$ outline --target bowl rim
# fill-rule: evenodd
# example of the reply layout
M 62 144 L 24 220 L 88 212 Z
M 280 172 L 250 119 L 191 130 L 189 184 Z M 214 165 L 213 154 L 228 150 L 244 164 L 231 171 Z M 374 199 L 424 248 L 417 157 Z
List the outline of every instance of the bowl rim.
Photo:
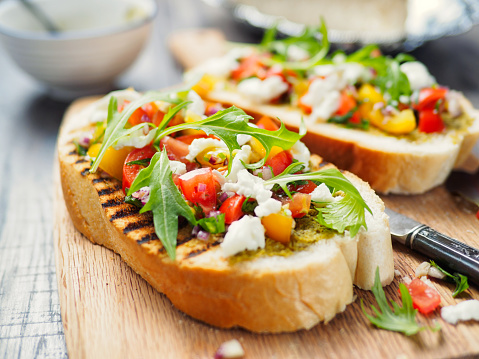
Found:
M 142 27 L 147 24 L 152 22 L 157 15 L 159 10 L 158 4 L 156 0 L 146 0 L 152 4 L 152 11 L 145 17 L 141 19 L 129 22 L 124 25 L 107 27 L 99 30 L 88 30 L 90 29 L 71 31 L 65 32 L 61 32 L 54 34 L 47 32 L 40 32 L 17 30 L 13 30 L 4 26 L 0 22 L 0 35 L 4 35 L 15 39 L 34 40 L 57 42 L 63 41 L 80 40 L 85 40 L 119 34 L 133 30 Z M 4 6 L 10 6 L 11 3 L 17 3 L 13 0 L 0 1 L 0 9 Z

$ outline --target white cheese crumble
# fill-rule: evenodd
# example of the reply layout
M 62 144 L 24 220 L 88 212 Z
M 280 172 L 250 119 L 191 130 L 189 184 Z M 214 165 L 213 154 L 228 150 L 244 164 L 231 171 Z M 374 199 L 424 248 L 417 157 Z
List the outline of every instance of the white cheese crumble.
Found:
M 311 193 L 311 200 L 315 202 L 332 202 L 335 200 L 331 193 L 330 192 L 329 188 L 323 183 L 322 183 L 314 189 Z
M 228 149 L 227 145 L 222 141 L 217 139 L 211 138 L 197 138 L 192 141 L 188 148 L 189 152 L 185 158 L 190 161 L 194 161 L 194 160 L 200 153 L 209 148 L 213 149 L 212 150 L 221 148 Z
M 302 61 L 306 60 L 310 58 L 310 54 L 304 49 L 298 46 L 293 44 L 288 47 L 287 51 L 287 55 L 288 61 Z
M 436 81 L 435 78 L 430 74 L 425 65 L 420 62 L 416 61 L 410 61 L 412 62 L 407 62 L 400 65 L 400 69 L 408 78 L 411 90 L 419 90 L 423 88 L 430 87 L 437 82 Z
M 311 155 L 309 150 L 306 146 L 305 144 L 300 141 L 297 141 L 290 150 L 293 156 L 293 158 L 305 164 L 305 170 L 308 171 L 310 170 L 310 159 Z
M 181 175 L 187 172 L 186 168 L 186 164 L 183 163 L 179 161 L 170 160 L 169 162 L 170 168 L 173 174 Z
M 227 359 L 240 358 L 244 356 L 245 354 L 244 350 L 240 342 L 236 339 L 232 339 L 221 344 L 217 351 L 216 350 L 215 357 L 217 359 Z
M 196 92 L 192 90 L 188 92 L 187 99 L 189 101 L 193 101 L 187 107 L 188 110 L 198 115 L 203 116 L 205 113 L 206 106 L 204 101 L 201 98 Z
M 312 108 L 312 112 L 309 117 L 311 121 L 316 122 L 321 120 L 325 121 L 333 115 L 338 110 L 340 103 L 340 94 L 339 90 L 342 88 L 339 77 L 337 73 L 333 73 L 325 78 L 319 78 L 314 80 L 311 84 L 307 92 L 301 99 L 302 103 L 311 107 Z
M 146 146 L 152 142 L 155 136 L 157 129 L 150 130 L 150 128 L 147 123 L 145 123 L 133 132 L 127 135 L 120 138 L 116 141 L 113 144 L 114 149 L 117 150 L 127 146 L 131 146 L 137 148 L 142 148 Z
M 243 217 L 239 220 L 234 222 L 230 225 L 222 243 L 220 245 L 222 252 L 225 257 L 231 256 L 246 250 L 255 250 L 259 248 L 264 248 L 265 244 L 265 230 L 261 222 L 260 218 L 247 215 Z
M 90 106 L 86 110 L 90 111 L 89 120 L 90 118 L 90 123 L 102 122 L 106 120 L 108 116 L 108 110 L 110 99 L 113 95 L 117 98 L 118 104 L 121 106 L 125 100 L 131 102 L 136 100 L 140 98 L 141 94 L 137 92 L 132 89 L 126 89 L 124 90 L 114 91 L 95 102 Z
M 252 137 L 251 135 L 242 134 L 238 134 L 236 139 L 238 144 L 238 145 L 242 146 L 244 145 L 250 141 Z
M 455 324 L 459 321 L 479 320 L 479 300 L 472 299 L 464 301 L 456 305 L 447 306 L 442 308 L 441 313 L 442 318 L 446 321 L 451 324 Z
M 248 165 L 252 151 L 250 146 L 248 145 L 243 145 L 240 151 L 236 152 L 233 159 L 231 166 L 230 172 L 227 176 L 228 183 L 229 182 L 236 182 L 237 180 L 238 173 L 245 168 L 242 162 L 247 163 Z
M 258 103 L 268 103 L 273 99 L 279 96 L 288 90 L 288 86 L 283 80 L 280 76 L 272 76 L 262 80 L 255 77 L 244 80 L 238 84 L 237 89 L 239 93 L 253 102 Z
M 443 279 L 446 275 L 443 273 L 435 267 L 433 266 L 428 262 L 423 262 L 416 268 L 415 272 L 415 276 L 422 279 L 422 277 L 428 276 L 433 277 L 439 279 Z
M 453 90 L 449 90 L 446 95 L 447 107 L 447 109 L 450 115 L 454 118 L 460 116 L 463 112 L 462 106 L 461 103 L 462 95 L 460 92 Z

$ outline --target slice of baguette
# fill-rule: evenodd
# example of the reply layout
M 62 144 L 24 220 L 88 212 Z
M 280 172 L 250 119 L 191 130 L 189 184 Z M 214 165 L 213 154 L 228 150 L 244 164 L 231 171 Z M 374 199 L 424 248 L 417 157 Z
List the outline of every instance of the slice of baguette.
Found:
M 353 284 L 369 290 L 373 284 L 375 269 L 379 267 L 382 285 L 390 284 L 394 275 L 391 240 L 383 203 L 365 182 L 350 173 L 344 173 L 359 190 L 375 216 L 367 214 L 367 231 L 362 228 L 355 238 L 350 238 L 347 233 L 318 241 L 302 251 L 298 251 L 288 256 L 272 255 L 237 261 L 223 258 L 218 243 L 207 243 L 192 237 L 190 226 L 180 226 L 176 261 L 172 261 L 167 255 L 155 233 L 151 215 L 138 213 L 137 207 L 124 203 L 124 195 L 119 181 L 108 176 L 100 171 L 94 174 L 89 173 L 90 161 L 77 155 L 72 139 L 82 130 L 75 130 L 75 123 L 86 123 L 69 111 L 66 116 L 58 137 L 58 152 L 62 187 L 67 207 L 76 228 L 94 243 L 103 245 L 119 254 L 123 260 L 156 289 L 166 295 L 176 307 L 192 317 L 213 325 L 226 328 L 238 326 L 257 332 L 287 332 L 312 327 L 322 321 L 327 322 L 353 301 Z M 322 160 L 315 158 L 317 168 Z
M 264 115 L 281 119 L 290 130 L 298 130 L 302 119 L 304 117 L 308 132 L 302 140 L 313 153 L 317 153 L 327 161 L 333 163 L 339 168 L 352 172 L 371 185 L 374 190 L 385 194 L 389 193 L 404 194 L 419 194 L 427 191 L 443 183 L 453 168 L 460 168 L 466 160 L 479 136 L 479 114 L 465 98 L 462 99 L 462 107 L 474 120 L 473 124 L 464 132 L 450 131 L 443 134 L 428 134 L 426 140 L 419 142 L 413 142 L 403 138 L 373 133 L 369 131 L 348 128 L 328 123 L 313 123 L 308 120 L 308 116 L 302 114 L 300 110 L 288 105 L 269 105 L 257 104 L 237 93 L 232 90 L 215 90 L 201 95 L 207 100 L 220 102 L 227 105 L 235 105 L 254 115 Z

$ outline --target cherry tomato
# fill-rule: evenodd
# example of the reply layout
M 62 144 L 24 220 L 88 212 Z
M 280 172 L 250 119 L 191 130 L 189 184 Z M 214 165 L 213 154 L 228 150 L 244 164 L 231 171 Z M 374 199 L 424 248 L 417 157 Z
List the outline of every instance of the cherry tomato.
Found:
M 150 102 L 136 109 L 127 121 L 133 126 L 146 122 L 154 123 L 157 127 L 163 118 L 164 114 L 158 108 L 154 102 Z M 131 102 L 127 100 L 124 100 L 121 106 L 118 106 L 118 111 L 122 112 L 126 106 Z
M 156 152 L 156 150 L 151 146 L 146 146 L 142 148 L 136 148 L 131 151 L 126 158 L 124 162 L 123 169 L 123 178 L 122 182 L 124 192 L 126 188 L 130 188 L 133 182 L 141 169 L 145 168 L 145 166 L 135 164 L 133 165 L 127 165 L 127 163 L 140 160 L 147 159 L 151 159 Z
M 236 69 L 232 71 L 231 76 L 233 80 L 240 81 L 250 77 L 255 76 L 263 80 L 266 76 L 266 68 L 263 63 L 261 56 L 255 54 L 243 59 L 242 59 L 239 65 Z
M 412 298 L 413 303 L 413 307 L 417 309 L 424 314 L 428 314 L 435 310 L 439 305 L 441 301 L 441 297 L 437 291 L 429 286 L 421 280 L 416 277 L 410 284 L 406 285 L 410 294 Z
M 262 116 L 258 121 L 256 124 L 259 128 L 264 129 L 271 131 L 275 131 L 279 129 L 277 122 L 276 122 L 270 117 L 266 116 Z
M 231 197 L 227 198 L 220 207 L 219 211 L 225 214 L 225 223 L 230 224 L 235 221 L 241 218 L 245 214 L 242 210 L 242 206 L 246 198 L 245 196 L 236 194 Z
M 174 138 L 179 141 L 180 141 L 189 145 L 193 142 L 193 140 L 201 138 L 211 138 L 218 139 L 217 137 L 213 135 L 201 134 L 193 134 L 191 135 L 184 135 L 176 137 Z
M 311 201 L 311 195 L 303 193 L 294 193 L 291 198 L 287 197 L 281 201 L 283 205 L 289 204 L 289 209 L 292 213 L 292 218 L 301 218 L 309 212 Z
M 285 150 L 280 152 L 266 161 L 265 166 L 270 166 L 274 175 L 275 176 L 281 173 L 291 164 L 293 159 L 292 155 L 290 151 Z
M 340 102 L 338 110 L 337 109 L 336 114 L 342 116 L 342 115 L 346 115 L 348 113 L 356 107 L 357 107 L 357 102 L 351 93 L 347 90 L 343 90 L 341 93 Z
M 310 193 L 314 191 L 314 190 L 317 186 L 315 183 L 309 180 L 308 180 L 306 184 L 298 185 L 288 185 L 289 192 L 290 191 L 291 191 L 309 194 Z
M 213 174 L 211 168 L 201 168 L 186 173 L 180 176 L 178 180 L 180 187 L 185 198 L 195 204 L 200 205 L 206 215 L 207 214 L 216 208 L 216 182 Z
M 444 99 L 449 89 L 443 88 L 425 88 L 421 90 L 420 89 L 418 102 L 417 104 L 413 104 L 413 108 L 419 111 L 426 110 L 430 110 L 434 109 L 436 105 L 439 100 Z
M 428 111 L 427 109 L 419 112 L 419 123 L 418 128 L 420 132 L 429 133 L 440 132 L 444 130 L 445 126 L 443 121 L 437 111 L 433 109 Z

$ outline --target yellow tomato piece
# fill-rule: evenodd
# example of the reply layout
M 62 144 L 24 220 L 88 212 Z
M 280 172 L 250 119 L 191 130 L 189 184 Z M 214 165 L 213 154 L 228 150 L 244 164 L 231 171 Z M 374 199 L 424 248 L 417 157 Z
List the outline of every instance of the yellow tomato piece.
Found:
M 384 102 L 384 99 L 381 93 L 378 91 L 376 89 L 373 85 L 369 84 L 364 84 L 359 88 L 358 93 L 358 100 L 362 102 L 370 102 L 375 103 L 380 102 Z
M 397 114 L 392 116 L 383 116 L 380 109 L 371 111 L 369 118 L 370 122 L 377 127 L 388 133 L 392 134 L 397 135 L 407 134 L 413 131 L 416 127 L 416 120 L 412 109 L 406 109 L 401 111 Z
M 272 158 L 281 152 L 284 151 L 283 148 L 282 148 L 278 146 L 272 146 L 270 153 L 267 159 L 268 160 Z
M 189 123 L 195 122 L 203 119 L 202 118 L 201 116 L 187 109 L 186 114 L 186 115 L 184 119 L 184 122 Z M 192 135 L 205 134 L 205 132 L 201 130 L 191 129 L 184 129 L 186 130 L 182 130 L 182 135 Z
M 215 76 L 206 74 L 191 88 L 202 97 L 213 90 L 215 86 L 219 79 Z
M 217 169 L 221 168 L 225 166 L 225 161 L 228 160 L 229 162 L 229 153 L 228 149 L 222 149 L 208 148 L 203 151 L 197 155 L 196 159 L 203 167 L 208 166 Z M 213 160 L 210 159 L 213 158 Z
M 123 168 L 124 162 L 128 154 L 132 151 L 133 147 L 124 147 L 116 151 L 113 147 L 109 147 L 106 151 L 99 165 L 100 169 L 101 169 L 117 179 L 122 180 L 123 172 Z M 98 154 L 101 147 L 101 143 L 96 143 L 89 148 L 87 153 L 91 158 L 95 158 Z
M 252 137 L 249 142 L 250 147 L 251 145 L 252 153 L 250 159 L 252 162 L 256 162 L 260 160 L 265 157 L 266 153 L 266 151 L 263 145 L 256 138 Z
M 267 216 L 261 218 L 261 221 L 265 229 L 265 235 L 274 240 L 284 244 L 288 244 L 290 240 L 293 223 L 293 217 L 281 212 L 280 212 L 278 213 L 274 213 Z

